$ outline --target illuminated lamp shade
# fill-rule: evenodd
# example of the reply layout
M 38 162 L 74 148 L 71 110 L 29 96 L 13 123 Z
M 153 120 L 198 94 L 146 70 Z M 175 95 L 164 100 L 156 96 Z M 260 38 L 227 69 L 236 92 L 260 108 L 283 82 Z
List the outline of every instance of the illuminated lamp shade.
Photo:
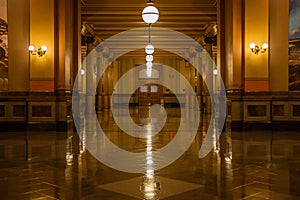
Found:
M 147 63 L 148 62 L 152 62 L 154 58 L 153 57 L 152 55 L 147 55 L 146 58 Z
M 255 43 L 251 43 L 250 45 L 250 49 L 255 49 L 256 45 Z
M 264 50 L 268 49 L 268 44 L 267 43 L 263 43 L 262 48 Z
M 46 54 L 47 50 L 47 46 L 45 45 L 44 45 L 40 47 L 36 47 L 32 45 L 31 44 L 28 48 L 29 52 L 33 55 L 38 55 L 40 57 L 44 56 Z
M 153 24 L 153 23 L 157 22 L 157 21 L 159 17 L 159 13 L 158 9 L 154 6 L 148 6 L 144 8 L 142 12 L 142 17 L 145 23 L 149 24 Z
M 35 51 L 35 47 L 32 45 L 30 45 L 28 49 L 29 49 L 30 53 L 31 52 Z
M 214 69 L 213 72 L 214 75 L 218 75 L 218 69 Z
M 145 52 L 149 55 L 153 54 L 154 52 L 154 46 L 150 44 L 148 44 L 145 48 Z
M 80 74 L 83 75 L 85 74 L 85 71 L 82 67 L 80 70 Z
M 41 48 L 41 50 L 45 52 L 46 50 L 47 52 L 47 46 L 45 45 L 44 44 Z

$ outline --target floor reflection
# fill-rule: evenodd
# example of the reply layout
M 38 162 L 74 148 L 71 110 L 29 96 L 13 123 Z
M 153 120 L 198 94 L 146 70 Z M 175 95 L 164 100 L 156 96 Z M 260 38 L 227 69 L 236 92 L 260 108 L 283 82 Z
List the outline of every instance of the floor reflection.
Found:
M 176 161 L 167 167 L 157 171 L 153 170 L 152 151 L 168 144 L 176 135 L 180 120 L 180 110 L 175 108 L 167 108 L 168 117 L 165 125 L 161 132 L 155 136 L 142 139 L 131 137 L 121 131 L 115 123 L 110 111 L 99 112 L 99 121 L 107 136 L 115 144 L 129 151 L 136 152 L 144 152 L 147 156 L 145 162 L 147 168 L 144 174 L 125 173 L 110 168 L 97 161 L 85 148 L 85 141 L 80 141 L 77 133 L 70 132 L 66 133 L 46 132 L 17 132 L 0 134 L 0 185 L 1 199 L 64 199 L 68 200 L 79 199 L 127 200 L 144 199 L 162 199 L 166 200 L 201 199 L 300 199 L 300 136 L 298 132 L 230 132 L 222 133 L 219 141 L 209 155 L 202 159 L 198 159 L 198 153 L 205 134 L 206 127 L 210 120 L 209 116 L 202 116 L 197 136 L 188 150 Z M 147 108 L 132 108 L 130 112 L 131 116 L 136 123 L 145 124 L 150 123 L 147 112 Z M 84 131 L 78 133 L 84 137 Z

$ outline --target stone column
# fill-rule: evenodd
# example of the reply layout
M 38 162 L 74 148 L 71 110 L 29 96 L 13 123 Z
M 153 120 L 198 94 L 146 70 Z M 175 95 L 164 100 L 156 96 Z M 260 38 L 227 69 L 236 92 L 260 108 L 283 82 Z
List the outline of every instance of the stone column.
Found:
M 205 104 L 205 109 L 206 113 L 210 114 L 211 112 L 211 99 L 213 96 L 213 83 L 213 66 L 214 68 L 213 61 L 213 51 L 214 37 L 207 36 L 205 39 L 205 43 L 206 43 L 205 47 L 207 54 L 209 54 L 210 57 L 209 58 L 207 57 L 205 61 L 206 63 L 204 70 L 205 76 L 205 82 L 203 82 L 203 96 Z
M 103 67 L 107 67 L 103 74 L 103 94 L 103 99 L 104 109 L 108 109 L 110 106 L 110 96 L 108 92 L 109 88 L 109 81 L 108 77 L 109 71 L 110 66 L 106 66 L 110 63 L 109 62 L 110 53 L 108 48 L 104 48 L 103 53 Z
M 108 86 L 109 102 L 109 107 L 113 106 L 112 105 L 112 101 L 113 85 L 113 69 L 115 61 L 113 61 L 113 58 L 111 53 L 109 60 L 110 64 L 110 65 L 108 69 Z
M 289 23 L 288 25 L 289 17 L 289 0 L 269 0 L 269 60 L 269 91 L 288 91 L 288 81 L 289 75 L 287 63 L 288 59 L 288 37 Z
M 101 75 L 100 77 L 100 73 L 102 73 L 103 69 L 103 57 L 102 55 L 103 51 L 103 47 L 101 46 L 97 46 L 96 49 L 97 56 L 96 60 L 97 70 L 97 79 L 99 79 L 99 81 L 96 87 L 97 87 L 96 102 L 96 106 L 97 112 L 101 112 L 99 111 L 103 110 L 103 95 L 102 97 L 103 89 L 103 80 Z
M 186 108 L 189 108 L 190 106 L 190 100 L 189 100 L 190 98 L 189 93 L 187 89 L 188 88 L 187 84 L 191 84 L 189 85 L 193 84 L 191 82 L 190 65 L 189 62 L 185 60 L 184 61 L 185 75 L 187 80 L 189 80 L 189 83 L 184 83 L 186 84 L 185 87 L 185 104 Z
M 86 36 L 87 55 L 86 62 L 86 109 L 87 115 L 91 113 L 88 113 L 93 110 L 95 106 L 95 103 L 94 90 L 96 86 L 94 80 L 95 82 L 95 68 L 94 64 L 95 64 L 96 55 L 92 54 L 95 52 L 92 52 L 94 48 L 94 41 L 95 41 L 93 36 Z
M 244 68 L 242 59 L 243 57 L 243 0 L 218 0 L 218 41 L 218 46 L 220 70 L 222 78 L 224 82 L 227 93 L 227 116 L 231 116 L 232 123 L 237 122 L 237 125 L 240 125 L 240 122 L 243 121 L 243 106 L 242 97 L 244 89 Z
M 196 82 L 195 75 L 195 69 L 193 65 L 192 66 L 193 61 L 195 64 L 195 60 L 196 52 L 194 48 L 191 48 L 189 53 L 190 53 L 189 57 L 191 60 L 189 63 L 189 73 L 190 75 L 189 80 L 192 87 L 194 91 L 195 92 L 196 92 L 195 89 L 196 84 L 195 80 Z M 192 94 L 189 94 L 189 108 L 194 109 L 195 107 L 195 103 L 197 103 L 193 101 L 194 99 Z
M 220 12 L 219 17 L 224 17 L 224 23 L 221 27 L 225 30 L 221 30 L 220 34 L 224 34 L 224 38 L 222 38 L 220 45 L 224 45 L 224 51 L 220 51 L 225 55 L 225 61 L 223 66 L 225 73 L 225 87 L 227 91 L 240 91 L 244 89 L 244 72 L 242 60 L 243 56 L 243 42 L 242 44 L 243 36 L 243 15 L 242 0 L 227 0 L 223 1 L 220 1 L 220 3 L 223 8 Z
M 80 31 L 81 27 L 80 20 L 80 0 L 55 0 L 55 41 L 55 56 L 54 54 L 55 62 L 55 91 L 57 99 L 56 108 L 56 114 L 57 128 L 64 130 L 68 128 L 68 124 L 72 122 L 71 96 L 71 92 L 73 88 L 74 78 L 77 74 L 79 61 L 78 58 L 80 50 Z
M 29 92 L 30 74 L 30 64 L 29 53 L 28 48 L 30 44 L 29 42 L 30 36 L 30 0 L 7 0 L 8 9 L 8 13 L 9 35 L 8 39 L 9 49 L 9 55 L 8 64 L 9 68 L 8 73 L 8 88 L 10 92 Z

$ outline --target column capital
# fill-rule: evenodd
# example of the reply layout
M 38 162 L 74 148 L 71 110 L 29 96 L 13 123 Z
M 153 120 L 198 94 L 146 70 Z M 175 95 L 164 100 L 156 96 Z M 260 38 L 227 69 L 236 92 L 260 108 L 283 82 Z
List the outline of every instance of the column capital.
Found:
M 217 35 L 213 35 L 213 36 L 208 35 L 204 38 L 204 42 L 207 44 L 217 45 Z
M 92 35 L 82 35 L 81 33 L 81 42 L 82 46 L 84 46 L 88 44 L 94 43 L 95 39 Z

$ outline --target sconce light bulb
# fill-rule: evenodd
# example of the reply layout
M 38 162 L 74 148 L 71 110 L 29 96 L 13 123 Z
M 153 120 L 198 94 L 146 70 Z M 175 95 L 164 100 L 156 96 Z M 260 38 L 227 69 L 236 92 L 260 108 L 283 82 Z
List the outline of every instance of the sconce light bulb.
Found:
M 30 50 L 28 51 L 32 51 L 30 52 L 35 51 L 35 47 L 32 45 L 30 45 L 28 49 Z
M 251 43 L 250 45 L 250 49 L 255 49 L 256 45 L 255 43 Z
M 218 75 L 218 69 L 214 69 L 213 72 L 214 75 Z
M 267 43 L 263 43 L 262 48 L 263 49 L 268 49 L 268 44 Z
M 82 67 L 80 70 L 80 74 L 83 75 L 85 74 L 85 71 Z
M 42 51 L 47 51 L 47 47 L 48 46 L 44 45 L 41 47 Z

